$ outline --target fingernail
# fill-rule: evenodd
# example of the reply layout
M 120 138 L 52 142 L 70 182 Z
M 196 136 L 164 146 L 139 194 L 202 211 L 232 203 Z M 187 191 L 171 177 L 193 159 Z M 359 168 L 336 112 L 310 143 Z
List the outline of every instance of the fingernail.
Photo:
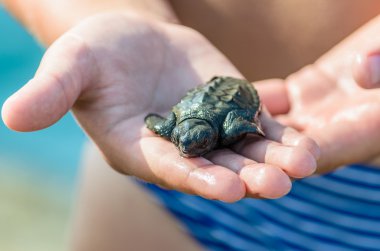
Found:
M 353 76 L 358 85 L 364 88 L 368 88 L 369 89 L 374 88 L 378 88 L 380 85 L 380 54 L 365 55 L 361 54 L 357 54 L 354 58 L 353 71 Z
M 380 85 L 380 54 L 375 54 L 377 55 L 372 55 L 368 57 L 368 61 L 369 73 L 370 81 L 372 85 Z

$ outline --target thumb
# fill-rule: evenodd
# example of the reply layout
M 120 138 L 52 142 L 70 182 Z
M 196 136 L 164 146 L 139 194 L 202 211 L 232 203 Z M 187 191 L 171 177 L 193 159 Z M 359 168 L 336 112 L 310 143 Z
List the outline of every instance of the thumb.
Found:
M 68 112 L 75 102 L 89 81 L 91 74 L 91 70 L 87 67 L 92 65 L 89 50 L 81 39 L 71 34 L 66 34 L 55 42 L 47 51 L 44 56 L 34 78 L 30 80 L 27 84 L 6 100 L 2 109 L 2 117 L 5 124 L 11 129 L 18 131 L 32 131 L 45 128 L 53 124 Z
M 366 55 L 357 55 L 355 59 L 353 70 L 353 76 L 356 82 L 362 87 L 367 89 L 376 88 L 380 88 L 380 52 L 376 52 Z
M 287 91 L 286 86 L 284 81 L 280 79 L 270 79 L 266 80 L 257 81 L 253 83 L 254 86 L 257 90 L 259 94 L 261 100 L 264 105 L 272 115 L 276 115 L 283 114 L 288 112 L 290 108 L 290 104 Z

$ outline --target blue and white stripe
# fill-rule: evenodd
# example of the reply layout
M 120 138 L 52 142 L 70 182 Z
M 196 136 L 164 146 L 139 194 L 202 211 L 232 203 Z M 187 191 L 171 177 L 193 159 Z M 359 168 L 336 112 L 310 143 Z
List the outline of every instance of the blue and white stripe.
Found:
M 284 198 L 273 200 L 265 200 L 245 199 L 233 204 L 206 200 L 197 196 L 188 195 L 174 191 L 163 190 L 153 185 L 145 184 L 166 208 L 180 221 L 186 226 L 190 234 L 204 246 L 206 250 L 218 251 L 223 250 L 249 251 L 272 250 L 315 250 L 319 251 L 380 250 L 380 169 L 359 165 L 352 165 L 338 170 L 333 173 L 327 175 L 305 179 L 294 182 L 292 192 Z

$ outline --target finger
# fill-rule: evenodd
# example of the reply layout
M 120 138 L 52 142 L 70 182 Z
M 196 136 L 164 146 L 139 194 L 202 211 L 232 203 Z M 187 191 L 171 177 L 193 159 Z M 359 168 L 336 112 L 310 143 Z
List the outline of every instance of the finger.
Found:
M 300 133 L 291 127 L 287 127 L 277 122 L 277 121 L 270 117 L 270 115 L 266 113 L 263 113 L 260 118 L 262 123 L 263 128 L 266 133 L 266 139 L 272 140 L 284 144 L 282 145 L 298 147 L 304 149 L 308 151 L 313 155 L 315 159 L 318 159 L 320 155 L 320 149 L 317 143 L 312 139 Z
M 369 89 L 376 88 L 380 88 L 380 52 L 367 55 L 357 55 L 354 62 L 353 71 L 353 76 L 358 85 L 364 88 Z
M 291 187 L 291 182 L 288 176 L 280 168 L 269 165 L 260 164 L 250 159 L 236 153 L 229 149 L 222 149 L 213 151 L 205 156 L 208 159 L 215 164 L 226 167 L 239 174 L 239 177 L 244 181 L 246 189 L 246 197 L 259 198 L 278 198 L 283 196 L 289 192 Z
M 252 83 L 257 90 L 259 94 L 261 100 L 270 113 L 274 115 L 287 113 L 290 109 L 290 105 L 287 92 L 286 87 L 283 80 L 279 79 L 271 79 L 259 81 Z
M 149 182 L 160 183 L 172 188 L 189 193 L 193 193 L 209 199 L 216 199 L 227 202 L 233 202 L 239 200 L 245 196 L 245 186 L 237 174 L 230 170 L 222 166 L 215 164 L 208 160 L 200 157 L 196 158 L 184 158 L 179 155 L 178 151 L 172 143 L 157 137 L 149 137 L 141 140 L 140 144 L 140 148 L 147 164 L 146 168 L 142 168 L 141 165 L 132 170 L 133 174 Z
M 254 160 L 258 162 L 280 167 L 284 171 L 290 176 L 294 178 L 302 178 L 310 175 L 315 172 L 317 165 L 314 156 L 308 151 L 299 147 L 294 147 L 286 146 L 276 142 L 268 140 L 264 140 L 258 137 L 253 136 L 249 136 L 232 147 L 238 153 L 246 157 Z
M 236 153 L 230 149 L 226 148 L 222 149 L 215 150 L 205 155 L 204 157 L 213 163 L 219 165 L 223 166 L 231 170 L 236 173 L 240 173 L 241 169 L 246 166 L 248 165 L 257 163 L 257 162 Z
M 284 173 L 281 169 L 275 166 L 264 164 L 257 163 L 245 167 L 241 170 L 240 174 L 240 178 L 245 182 L 246 186 L 246 192 L 248 197 L 252 197 L 254 198 L 258 197 L 263 198 L 274 199 L 279 198 L 286 195 L 291 190 L 292 184 L 289 176 Z
M 65 35 L 50 47 L 45 54 L 37 72 L 34 78 L 30 80 L 27 84 L 14 94 L 4 103 L 2 111 L 2 116 L 5 123 L 9 128 L 19 131 L 31 131 L 41 129 L 51 125 L 61 118 L 66 113 L 67 113 L 89 81 L 93 65 L 87 47 L 76 37 L 69 35 Z

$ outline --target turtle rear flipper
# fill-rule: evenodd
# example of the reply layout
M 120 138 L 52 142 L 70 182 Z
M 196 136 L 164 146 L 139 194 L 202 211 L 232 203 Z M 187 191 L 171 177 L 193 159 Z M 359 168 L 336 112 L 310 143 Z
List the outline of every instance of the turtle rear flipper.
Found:
M 167 120 L 161 116 L 157 114 L 149 114 L 145 117 L 144 121 L 147 126 L 147 128 L 151 130 L 157 134 L 169 140 L 170 140 L 172 132 L 176 124 L 176 118 L 173 112 L 168 116 Z

